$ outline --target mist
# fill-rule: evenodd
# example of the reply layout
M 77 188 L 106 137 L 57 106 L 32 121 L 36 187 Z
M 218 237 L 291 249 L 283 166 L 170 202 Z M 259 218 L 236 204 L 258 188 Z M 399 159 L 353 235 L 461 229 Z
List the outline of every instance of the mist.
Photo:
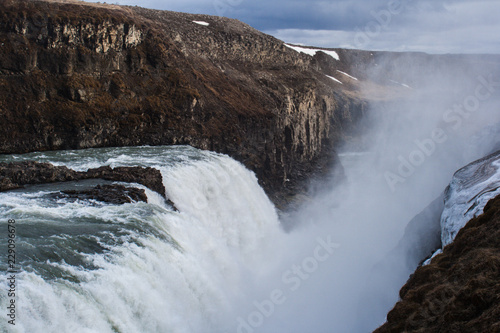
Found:
M 456 170 L 500 147 L 500 115 L 498 111 L 500 86 L 491 69 L 479 66 L 477 62 L 451 61 L 446 65 L 421 61 L 408 70 L 408 66 L 393 66 L 395 61 L 410 61 L 381 56 L 371 71 L 368 82 L 385 86 L 388 91 L 393 89 L 401 98 L 380 100 L 372 104 L 363 126 L 367 129 L 355 143 L 348 143 L 339 151 L 346 178 L 344 182 L 315 193 L 298 211 L 289 212 L 294 229 L 276 242 L 279 264 L 275 270 L 260 281 L 238 317 L 236 332 L 371 332 L 386 321 L 386 315 L 398 300 L 398 292 L 422 258 L 407 258 L 409 251 L 399 251 L 410 243 L 412 235 L 404 235 L 407 224 L 442 194 Z M 437 237 L 435 228 L 427 231 L 424 227 L 420 238 Z M 404 68 L 401 73 L 393 68 Z

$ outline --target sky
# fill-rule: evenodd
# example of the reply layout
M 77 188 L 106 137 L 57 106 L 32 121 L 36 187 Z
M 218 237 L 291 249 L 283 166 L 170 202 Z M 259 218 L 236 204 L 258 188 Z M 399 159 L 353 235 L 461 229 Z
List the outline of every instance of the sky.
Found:
M 395 51 L 417 51 L 437 54 L 450 53 L 491 53 L 500 54 L 500 0 L 332 0 L 328 1 L 316 0 L 303 1 L 293 0 L 110 0 L 114 4 L 133 5 L 149 8 L 223 16 L 239 19 L 257 29 L 290 43 L 309 45 L 313 46 Z M 86 0 L 90 2 L 99 2 L 94 0 Z

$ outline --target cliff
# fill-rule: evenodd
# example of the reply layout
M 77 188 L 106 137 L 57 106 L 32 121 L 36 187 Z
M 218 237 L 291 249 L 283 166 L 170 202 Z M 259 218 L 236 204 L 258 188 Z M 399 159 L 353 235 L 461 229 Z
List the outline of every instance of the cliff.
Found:
M 360 98 L 355 80 L 346 79 L 344 86 L 325 76 L 336 68 L 347 70 L 348 65 L 321 52 L 313 57 L 289 48 L 281 41 L 260 32 L 241 22 L 225 18 L 118 6 L 92 4 L 73 1 L 63 2 L 1 0 L 0 43 L 0 120 L 3 129 L 0 135 L 0 153 L 7 153 L 112 146 L 184 144 L 229 154 L 239 160 L 256 173 L 262 184 L 272 197 L 278 191 L 292 194 L 309 175 L 337 163 L 333 148 L 345 138 L 365 111 L 366 101 Z

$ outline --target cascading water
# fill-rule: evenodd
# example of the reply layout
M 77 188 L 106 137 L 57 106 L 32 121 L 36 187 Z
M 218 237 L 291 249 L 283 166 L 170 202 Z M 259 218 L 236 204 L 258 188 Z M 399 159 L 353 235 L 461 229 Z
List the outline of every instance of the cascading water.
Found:
M 265 263 L 271 264 L 273 251 L 269 248 L 282 235 L 275 210 L 251 172 L 229 157 L 186 147 L 137 147 L 68 151 L 10 156 L 8 160 L 38 160 L 81 170 L 103 165 L 118 166 L 152 166 L 161 170 L 168 197 L 176 204 L 177 212 L 157 193 L 147 190 L 148 203 L 141 202 L 119 205 L 77 200 L 55 199 L 49 194 L 59 190 L 60 184 L 36 186 L 0 194 L 0 220 L 5 230 L 9 219 L 16 219 L 17 261 L 17 317 L 15 326 L 9 325 L 6 320 L 0 321 L 3 332 L 218 332 L 231 331 L 236 318 L 235 305 L 242 303 L 247 291 L 252 290 L 260 274 L 265 274 Z M 1 289 L 7 290 L 6 273 L 6 256 L 1 256 L 3 273 Z M 9 301 L 5 293 L 0 293 L 2 309 L 6 309 Z

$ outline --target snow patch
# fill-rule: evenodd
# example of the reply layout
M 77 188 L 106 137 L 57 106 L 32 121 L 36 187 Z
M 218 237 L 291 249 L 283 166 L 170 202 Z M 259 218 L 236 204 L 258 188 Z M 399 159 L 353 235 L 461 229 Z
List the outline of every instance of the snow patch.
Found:
M 445 206 L 441 218 L 441 238 L 443 247 L 451 243 L 461 228 L 470 220 L 482 214 L 485 206 L 490 199 L 500 195 L 500 151 L 489 156 L 472 163 L 456 172 L 450 184 L 445 196 Z
M 422 266 L 425 266 L 431 263 L 432 259 L 439 254 L 443 253 L 442 252 L 442 249 L 438 249 L 438 250 L 434 252 L 430 258 L 426 260 L 422 263 Z
M 358 79 L 344 72 L 338 70 L 336 71 L 352 79 L 357 81 Z
M 209 23 L 204 21 L 194 21 L 192 22 L 203 26 L 209 26 Z
M 331 76 L 327 75 L 326 74 L 327 77 L 341 84 L 344 84 L 342 82 L 335 78 Z
M 392 80 L 388 80 L 391 82 L 395 84 L 400 85 L 404 87 L 410 89 L 414 89 L 409 86 L 409 85 L 402 83 Z
M 285 44 L 285 46 L 294 50 L 300 53 L 304 53 L 313 56 L 319 51 L 323 52 L 337 60 L 341 60 L 337 52 L 333 51 L 325 50 L 321 49 L 309 48 L 297 46 L 293 46 L 291 45 Z

